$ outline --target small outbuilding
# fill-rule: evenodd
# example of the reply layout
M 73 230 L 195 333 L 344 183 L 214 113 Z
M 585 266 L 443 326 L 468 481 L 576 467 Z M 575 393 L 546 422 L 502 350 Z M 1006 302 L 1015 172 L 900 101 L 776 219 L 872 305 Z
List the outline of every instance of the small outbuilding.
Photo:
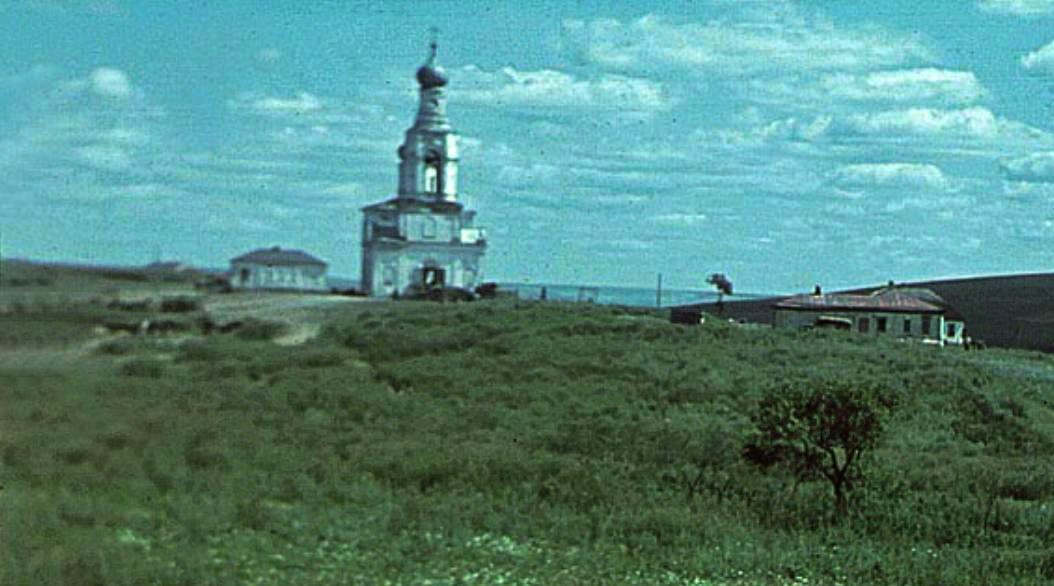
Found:
M 301 250 L 287 250 L 276 246 L 271 248 L 256 250 L 232 259 L 229 274 L 230 287 L 235 290 L 281 290 L 304 291 L 328 291 L 326 276 L 327 263 Z

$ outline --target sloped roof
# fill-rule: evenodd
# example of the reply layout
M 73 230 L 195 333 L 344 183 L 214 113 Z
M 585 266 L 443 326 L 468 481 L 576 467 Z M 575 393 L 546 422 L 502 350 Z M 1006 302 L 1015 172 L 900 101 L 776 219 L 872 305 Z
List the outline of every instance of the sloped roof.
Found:
M 243 262 L 279 266 L 316 265 L 326 267 L 327 263 L 301 250 L 286 250 L 276 246 L 268 249 L 259 249 L 237 257 L 230 262 Z
M 964 317 L 941 296 L 931 289 L 922 287 L 898 286 L 886 287 L 874 291 L 871 295 L 880 297 L 894 293 L 899 293 L 911 296 L 922 301 L 936 306 L 944 310 L 945 318 L 956 321 L 964 321 Z
M 440 200 L 439 201 L 418 199 L 414 198 L 399 198 L 397 197 L 381 202 L 369 205 L 362 208 L 363 211 L 427 211 L 435 213 L 456 213 L 461 212 L 464 206 L 460 202 Z
M 792 296 L 776 303 L 772 306 L 777 309 L 830 311 L 831 310 L 854 311 L 870 311 L 900 313 L 940 313 L 944 311 L 942 307 L 919 299 L 911 295 L 896 291 L 889 291 L 879 295 L 829 294 L 813 295 L 807 294 Z
M 870 295 L 878 297 L 894 293 L 900 293 L 908 295 L 925 302 L 940 306 L 946 305 L 946 301 L 939 295 L 931 289 L 920 287 L 888 286 L 876 290 Z

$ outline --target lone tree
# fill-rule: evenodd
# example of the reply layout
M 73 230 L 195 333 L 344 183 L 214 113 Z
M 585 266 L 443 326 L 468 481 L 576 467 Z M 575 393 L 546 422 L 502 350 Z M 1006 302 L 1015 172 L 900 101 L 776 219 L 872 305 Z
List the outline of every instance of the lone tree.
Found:
M 713 273 L 707 277 L 706 282 L 715 287 L 720 295 L 733 295 L 733 284 L 724 273 Z
M 895 396 L 873 384 L 843 380 L 822 380 L 818 381 L 792 381 L 772 390 L 760 401 L 752 419 L 755 428 L 742 453 L 747 460 L 763 468 L 782 466 L 789 470 L 798 482 L 827 479 L 832 489 L 836 516 L 840 517 L 848 511 L 848 496 L 855 482 L 863 477 L 861 462 L 863 454 L 877 445 L 882 433 L 884 424 L 895 405 Z
M 713 273 L 707 277 L 706 282 L 716 288 L 719 296 L 716 304 L 720 312 L 723 312 L 723 295 L 733 295 L 733 284 L 724 273 Z

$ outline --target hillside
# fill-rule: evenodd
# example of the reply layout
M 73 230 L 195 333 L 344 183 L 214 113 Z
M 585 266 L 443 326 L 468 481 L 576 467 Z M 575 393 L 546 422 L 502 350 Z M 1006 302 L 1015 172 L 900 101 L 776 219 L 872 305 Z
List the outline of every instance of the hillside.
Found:
M 140 267 L 111 267 L 37 262 L 6 258 L 0 260 L 0 310 L 16 303 L 21 306 L 42 305 L 60 305 L 69 301 L 83 301 L 93 298 L 111 298 L 119 294 L 132 298 L 191 292 L 193 283 L 201 274 L 197 271 L 191 270 L 183 272 L 167 271 L 153 271 Z
M 966 318 L 968 334 L 992 346 L 1054 352 L 1054 274 L 1029 274 L 901 283 L 906 286 L 931 288 Z M 742 301 L 725 301 L 722 313 L 728 317 L 756 323 L 772 324 L 771 304 L 780 298 Z M 717 313 L 718 307 L 713 303 L 697 305 L 708 312 Z M 842 292 L 863 293 L 873 291 L 881 286 L 856 289 Z
M 701 327 L 672 326 L 661 313 L 612 307 L 502 301 L 457 305 L 397 302 L 328 307 L 322 335 L 291 347 L 274 344 L 282 329 L 262 324 L 232 334 L 102 337 L 77 329 L 49 343 L 47 336 L 69 320 L 107 319 L 75 306 L 0 316 L 0 326 L 39 330 L 31 348 L 0 339 L 0 520 L 0 584 L 613 584 L 951 584 L 1042 584 L 1054 580 L 1054 555 L 1047 544 L 1054 519 L 1054 362 L 1044 355 L 996 350 L 966 353 L 825 332 L 804 333 L 747 328 L 713 320 Z M 808 385 L 828 380 L 877 387 L 891 410 L 878 444 L 866 455 L 845 516 L 834 515 L 829 487 L 821 480 L 796 481 L 783 471 L 758 467 L 743 458 L 760 401 L 793 381 Z M 90 343 L 95 350 L 58 361 L 47 357 Z

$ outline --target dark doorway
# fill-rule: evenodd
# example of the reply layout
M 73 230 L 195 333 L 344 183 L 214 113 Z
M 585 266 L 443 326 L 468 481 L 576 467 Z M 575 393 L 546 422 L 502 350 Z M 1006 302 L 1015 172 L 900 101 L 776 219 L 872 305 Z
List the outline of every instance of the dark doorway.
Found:
M 445 270 L 437 267 L 424 267 L 422 273 L 423 287 L 427 290 L 445 287 Z

